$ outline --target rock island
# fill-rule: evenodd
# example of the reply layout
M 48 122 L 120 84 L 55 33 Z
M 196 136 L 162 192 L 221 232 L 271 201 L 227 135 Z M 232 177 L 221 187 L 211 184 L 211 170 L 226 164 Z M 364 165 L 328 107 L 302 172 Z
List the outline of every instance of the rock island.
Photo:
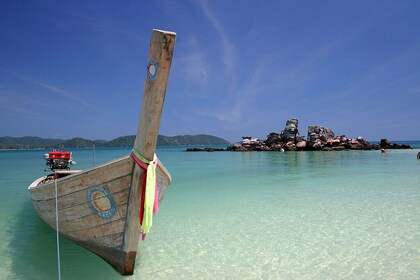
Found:
M 392 143 L 386 139 L 381 139 L 380 143 L 374 143 L 372 144 L 362 137 L 358 137 L 354 139 L 349 138 L 344 135 L 336 136 L 332 129 L 323 126 L 313 125 L 309 126 L 306 141 L 304 136 L 299 135 L 298 124 L 298 119 L 293 118 L 286 121 L 286 125 L 284 129 L 278 133 L 276 132 L 272 132 L 268 134 L 265 140 L 262 140 L 248 136 L 244 136 L 242 141 L 229 146 L 226 150 L 231 151 L 306 151 L 321 150 L 325 151 L 348 150 L 368 150 L 391 149 L 411 149 L 410 145 Z

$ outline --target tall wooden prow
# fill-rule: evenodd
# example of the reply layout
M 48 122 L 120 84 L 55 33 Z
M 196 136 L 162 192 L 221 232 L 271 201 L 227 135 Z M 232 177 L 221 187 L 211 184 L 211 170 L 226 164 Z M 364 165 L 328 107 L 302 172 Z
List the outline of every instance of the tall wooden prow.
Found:
M 176 37 L 176 33 L 158 30 L 154 29 L 152 33 L 148 58 L 147 73 L 145 85 L 141 113 L 138 129 L 134 145 L 135 150 L 148 160 L 153 160 L 156 148 L 160 123 L 172 59 Z M 117 269 L 122 275 L 129 275 L 133 274 L 137 250 L 139 243 L 141 232 L 139 221 L 140 206 L 144 177 L 147 173 L 134 162 L 131 186 L 129 203 L 127 211 L 123 250 L 126 254 L 122 256 L 121 264 Z

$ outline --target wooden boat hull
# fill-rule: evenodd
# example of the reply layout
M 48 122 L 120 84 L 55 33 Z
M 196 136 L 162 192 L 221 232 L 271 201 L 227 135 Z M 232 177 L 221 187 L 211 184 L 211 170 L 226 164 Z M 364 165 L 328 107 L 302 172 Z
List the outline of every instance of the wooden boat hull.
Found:
M 135 198 L 131 198 L 133 177 L 135 164 L 131 157 L 127 156 L 104 165 L 62 178 L 57 180 L 57 195 L 59 230 L 61 235 L 73 241 L 77 244 L 93 252 L 108 262 L 118 271 L 122 274 L 132 274 L 137 250 L 128 251 L 125 243 L 130 242 L 130 238 L 139 239 L 140 229 L 129 237 L 126 233 L 128 220 L 135 218 L 138 224 L 139 212 L 127 216 L 129 206 L 133 209 L 140 209 L 141 195 Z M 44 184 L 40 183 L 45 176 L 34 181 L 28 188 L 30 192 L 34 208 L 42 219 L 52 228 L 56 230 L 55 181 Z M 163 165 L 159 163 L 156 170 L 160 204 L 171 181 L 170 175 Z
M 49 226 L 56 229 L 56 217 L 58 217 L 58 231 L 67 238 L 95 253 L 115 267 L 118 272 L 124 275 L 133 274 L 138 245 L 142 230 L 139 224 L 139 219 L 142 215 L 144 209 L 145 220 L 144 227 L 147 232 L 152 225 L 152 217 L 155 206 L 154 187 L 154 178 L 149 178 L 149 184 L 145 185 L 147 173 L 154 177 L 154 172 L 147 172 L 141 167 L 130 157 L 126 157 L 101 166 L 75 174 L 71 174 L 61 178 L 63 170 L 55 172 L 55 178 L 61 179 L 48 181 L 41 178 L 34 181 L 29 187 L 34 207 L 40 216 Z M 153 161 L 156 148 L 158 135 L 176 36 L 173 32 L 158 30 L 154 29 L 151 36 L 141 114 L 133 149 L 133 155 L 139 163 Z M 158 203 L 162 200 L 171 179 L 169 174 L 162 164 L 158 164 L 156 171 L 156 180 L 159 192 Z M 58 190 L 56 199 L 56 184 Z

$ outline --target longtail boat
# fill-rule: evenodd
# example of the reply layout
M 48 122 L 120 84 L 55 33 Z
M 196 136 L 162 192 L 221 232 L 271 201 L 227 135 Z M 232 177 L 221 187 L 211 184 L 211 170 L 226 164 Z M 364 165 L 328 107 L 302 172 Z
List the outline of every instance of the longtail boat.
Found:
M 173 32 L 153 30 L 150 43 L 143 100 L 140 119 L 132 153 L 124 157 L 84 171 L 74 170 L 69 170 L 68 162 L 72 163 L 68 152 L 57 152 L 51 153 L 46 158 L 50 163 L 52 173 L 36 180 L 28 187 L 32 200 L 33 205 L 39 216 L 52 228 L 59 231 L 60 235 L 96 254 L 113 266 L 121 275 L 133 275 L 139 241 L 149 230 L 152 224 L 152 218 L 164 196 L 171 179 L 169 172 L 155 156 L 158 134 L 176 36 Z

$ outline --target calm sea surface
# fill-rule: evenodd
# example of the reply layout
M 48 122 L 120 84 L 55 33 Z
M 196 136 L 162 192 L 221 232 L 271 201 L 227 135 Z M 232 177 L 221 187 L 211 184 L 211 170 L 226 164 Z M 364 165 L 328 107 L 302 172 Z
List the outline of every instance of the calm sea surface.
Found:
M 420 142 L 411 142 L 415 150 L 389 150 L 385 156 L 378 151 L 301 152 L 258 152 L 236 153 L 232 152 L 192 153 L 184 152 L 182 148 L 159 148 L 158 156 L 172 174 L 173 179 L 154 222 L 154 226 L 144 242 L 140 241 L 135 274 L 124 279 L 420 279 L 420 161 L 415 156 L 420 150 Z M 37 215 L 32 206 L 27 187 L 34 179 L 43 175 L 44 164 L 43 155 L 46 151 L 0 151 L 0 279 L 57 279 L 56 234 Z M 60 242 L 62 279 L 123 279 L 102 259 L 61 237 Z M 130 149 L 96 149 L 96 164 L 129 154 Z M 93 150 L 75 149 L 72 154 L 80 169 L 93 166 Z

